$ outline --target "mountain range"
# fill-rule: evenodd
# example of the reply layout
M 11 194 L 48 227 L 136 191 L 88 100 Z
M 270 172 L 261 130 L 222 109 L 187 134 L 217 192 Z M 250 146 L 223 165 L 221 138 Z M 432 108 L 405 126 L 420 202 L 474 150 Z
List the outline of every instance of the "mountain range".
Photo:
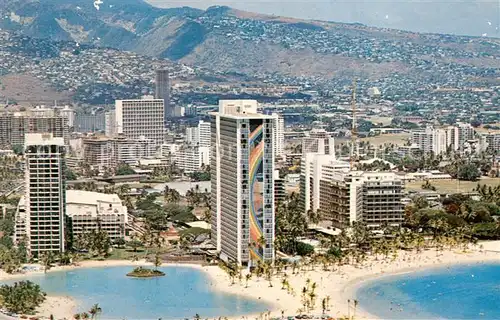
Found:
M 395 71 L 410 74 L 424 62 L 466 65 L 477 67 L 498 69 L 498 60 L 500 53 L 500 39 L 433 34 L 422 34 L 391 29 L 370 27 L 365 25 L 296 19 L 246 12 L 223 6 L 214 6 L 204 10 L 187 7 L 173 8 L 161 8 L 155 7 L 142 0 L 102 0 L 97 10 L 93 0 L 0 0 L 0 28 L 35 38 L 49 39 L 53 41 L 71 41 L 103 47 L 110 47 L 225 72 L 238 72 L 257 75 L 278 73 L 282 75 L 332 78 L 340 75 L 361 74 L 365 77 L 380 77 Z
M 205 9 L 216 4 L 221 4 L 248 11 L 307 19 L 331 21 L 351 22 L 357 22 L 377 27 L 398 29 L 418 32 L 443 33 L 461 35 L 480 36 L 484 34 L 493 37 L 500 38 L 500 3 L 495 0 L 432 1 L 426 0 L 358 0 L 354 1 L 332 0 L 285 1 L 281 0 L 254 0 L 250 1 L 236 0 L 146 0 L 151 4 L 161 7 L 175 7 L 181 4 Z

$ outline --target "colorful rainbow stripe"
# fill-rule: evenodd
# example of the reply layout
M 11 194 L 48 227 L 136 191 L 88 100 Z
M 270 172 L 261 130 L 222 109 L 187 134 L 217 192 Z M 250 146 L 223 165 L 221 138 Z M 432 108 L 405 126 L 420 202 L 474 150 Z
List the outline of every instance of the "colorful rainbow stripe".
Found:
M 250 159 L 250 171 L 249 178 L 251 182 L 250 185 L 250 240 L 255 246 L 251 248 L 250 253 L 253 260 L 262 260 L 263 258 L 262 254 L 260 251 L 261 246 L 259 242 L 264 233 L 263 234 L 262 226 L 257 218 L 257 213 L 260 208 L 256 208 L 256 203 L 261 203 L 261 199 L 256 199 L 256 195 L 254 191 L 257 178 L 258 170 L 262 163 L 264 147 L 263 141 L 262 141 L 251 150 Z M 259 125 L 250 135 L 249 144 L 252 147 L 256 139 L 262 136 L 263 125 Z

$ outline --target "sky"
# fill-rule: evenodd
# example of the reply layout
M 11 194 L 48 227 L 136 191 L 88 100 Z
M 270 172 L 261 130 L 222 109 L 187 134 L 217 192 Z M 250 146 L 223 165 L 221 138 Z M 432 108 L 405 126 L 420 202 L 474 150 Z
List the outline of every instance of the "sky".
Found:
M 312 0 L 308 1 L 300 0 L 283 1 L 273 0 L 145 0 L 154 5 L 164 7 L 170 7 L 189 6 L 204 9 L 213 5 L 225 5 L 247 11 L 299 18 L 344 22 L 358 22 L 372 26 L 394 28 L 422 32 L 429 32 L 459 34 L 479 36 L 485 35 L 495 37 L 500 37 L 500 0 L 350 0 Z

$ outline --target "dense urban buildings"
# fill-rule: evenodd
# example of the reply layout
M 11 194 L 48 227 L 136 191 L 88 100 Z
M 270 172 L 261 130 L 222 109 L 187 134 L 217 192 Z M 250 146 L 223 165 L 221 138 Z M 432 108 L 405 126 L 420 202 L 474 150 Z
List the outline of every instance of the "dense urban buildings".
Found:
M 65 164 L 64 158 L 65 154 L 64 140 L 60 137 L 55 137 L 49 133 L 26 134 L 25 155 L 26 166 L 25 172 L 26 180 L 25 193 L 26 233 L 28 240 L 28 251 L 31 256 L 37 257 L 41 254 L 49 252 L 57 253 L 65 251 L 65 240 L 64 236 L 65 222 L 65 180 L 64 176 Z
M 92 167 L 92 169 L 102 172 L 116 168 L 120 164 L 135 164 L 138 160 L 154 156 L 156 151 L 156 144 L 153 140 L 143 139 L 129 139 L 122 136 L 109 137 L 105 136 L 95 136 L 83 139 L 83 152 L 84 162 Z
M 66 226 L 70 226 L 74 238 L 86 232 L 95 231 L 99 229 L 105 231 L 112 242 L 120 239 L 124 239 L 128 220 L 128 209 L 116 194 L 108 194 L 95 192 L 76 190 L 65 190 L 65 218 L 67 222 Z M 26 197 L 22 196 L 19 202 L 17 211 L 15 237 L 17 240 L 22 241 L 23 237 L 27 235 L 28 217 L 26 208 Z
M 25 135 L 32 133 L 51 133 L 55 137 L 62 137 L 64 141 L 68 145 L 69 137 L 68 119 L 62 115 L 58 109 L 41 107 L 38 107 L 27 111 L 13 112 L 5 112 L 0 115 L 0 146 L 3 148 L 11 148 L 15 146 L 23 147 L 25 143 Z
M 458 123 L 454 126 L 450 126 L 443 128 L 439 128 L 427 127 L 424 129 L 413 130 L 411 133 L 411 143 L 416 146 L 424 152 L 432 152 L 437 155 L 451 151 L 464 151 L 466 143 L 475 138 L 475 132 L 473 127 L 469 124 L 462 123 Z
M 213 151 L 211 158 L 211 185 L 212 217 L 211 240 L 220 253 L 220 257 L 224 260 L 246 265 L 255 263 L 259 261 L 274 261 L 274 211 L 275 207 L 274 192 L 274 152 L 273 147 L 274 131 L 274 120 L 272 116 L 268 116 L 257 113 L 257 102 L 253 100 L 227 100 L 219 102 L 219 112 L 211 114 L 211 126 Z
M 116 100 L 114 114 L 116 119 L 110 125 L 114 130 L 113 134 L 121 134 L 127 138 L 132 139 L 152 139 L 158 147 L 163 144 L 164 138 L 164 99 L 155 99 L 149 96 L 145 96 L 141 99 L 131 100 Z

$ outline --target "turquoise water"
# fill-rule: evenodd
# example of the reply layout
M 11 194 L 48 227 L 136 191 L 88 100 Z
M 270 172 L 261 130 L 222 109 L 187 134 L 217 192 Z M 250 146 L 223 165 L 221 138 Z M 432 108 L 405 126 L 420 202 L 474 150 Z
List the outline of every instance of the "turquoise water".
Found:
M 475 264 L 473 265 L 459 265 L 449 268 L 441 268 L 381 278 L 364 284 L 356 290 L 356 295 L 360 307 L 370 313 L 384 319 L 500 319 L 500 264 Z
M 215 291 L 207 275 L 203 272 L 194 268 L 182 267 L 164 267 L 160 268 L 167 276 L 148 279 L 138 279 L 126 277 L 126 273 L 131 271 L 133 267 L 109 267 L 107 268 L 87 268 L 68 271 L 52 272 L 30 276 L 22 279 L 32 281 L 41 285 L 42 289 L 51 295 L 68 295 L 76 299 L 79 304 L 78 312 L 87 311 L 93 304 L 98 303 L 104 311 L 99 319 L 160 319 L 176 319 L 193 318 L 194 314 L 198 314 L 203 318 L 209 317 L 232 316 L 264 312 L 272 307 L 260 301 Z

